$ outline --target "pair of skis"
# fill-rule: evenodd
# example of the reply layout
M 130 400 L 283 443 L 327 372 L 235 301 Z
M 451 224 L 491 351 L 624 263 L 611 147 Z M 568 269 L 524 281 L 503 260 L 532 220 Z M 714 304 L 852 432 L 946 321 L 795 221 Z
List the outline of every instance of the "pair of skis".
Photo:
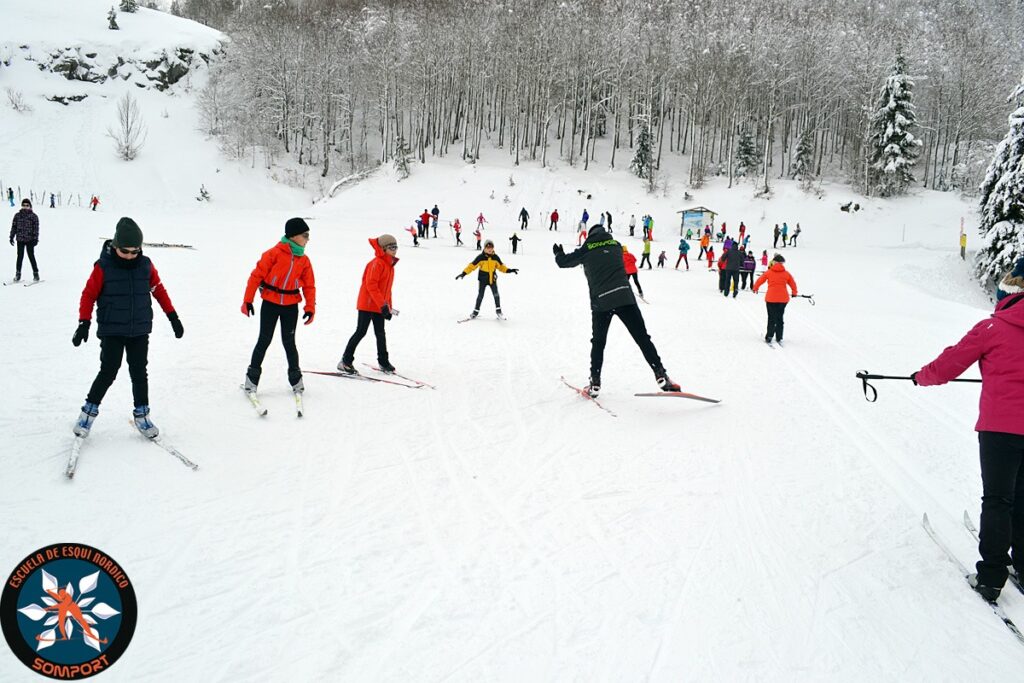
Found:
M 254 391 L 247 391 L 243 385 L 241 385 L 243 392 L 259 417 L 264 417 L 268 414 L 268 410 L 262 403 Z M 295 404 L 297 418 L 302 418 L 304 414 L 304 406 L 301 392 L 293 392 L 293 396 Z
M 188 458 L 172 445 L 164 442 L 160 436 L 150 438 L 143 435 L 148 442 L 152 443 L 174 457 L 184 465 L 194 471 L 198 469 L 198 464 L 192 461 Z M 66 464 L 64 474 L 69 479 L 73 479 L 76 473 L 82 446 L 86 437 L 80 436 L 75 436 Z
M 387 372 L 376 366 L 365 363 L 362 364 L 366 367 L 384 375 L 402 380 L 400 381 L 356 373 L 347 373 L 339 371 L 307 371 L 313 374 L 350 379 L 358 381 L 374 382 L 413 389 L 428 388 L 434 390 L 436 386 L 426 382 L 395 372 Z
M 657 392 L 638 392 L 633 395 L 639 397 L 680 398 L 715 404 L 721 403 L 721 400 L 707 397 L 687 392 L 677 391 L 661 391 Z M 594 397 L 589 394 L 584 388 L 578 387 L 570 383 L 562 376 L 560 379 L 564 384 L 584 398 L 590 401 L 600 409 L 617 418 L 617 416 L 613 411 L 603 405 Z
M 20 284 L 25 287 L 29 287 L 40 284 L 44 282 L 43 280 L 33 280 L 29 281 L 13 280 L 3 282 L 3 286 L 12 286 L 18 284 Z
M 457 321 L 459 324 L 468 322 L 479 319 L 479 316 L 471 316 L 466 318 L 458 320 Z M 499 321 L 505 321 L 508 319 L 502 314 L 498 314 L 495 318 Z
M 927 513 L 922 517 L 922 526 L 928 535 L 943 552 L 949 561 L 955 565 L 965 579 L 968 577 L 969 572 L 960 560 L 937 534 L 930 523 Z M 1011 618 L 1007 614 L 1000 604 L 994 601 L 989 601 L 978 593 L 978 597 L 984 601 L 1011 632 L 1020 643 L 1024 645 L 1024 634 Z M 964 523 L 967 529 L 975 539 L 978 539 L 977 530 L 966 511 L 964 511 Z M 1024 593 L 1019 582 L 1019 578 L 1011 574 L 1011 579 L 1018 590 Z

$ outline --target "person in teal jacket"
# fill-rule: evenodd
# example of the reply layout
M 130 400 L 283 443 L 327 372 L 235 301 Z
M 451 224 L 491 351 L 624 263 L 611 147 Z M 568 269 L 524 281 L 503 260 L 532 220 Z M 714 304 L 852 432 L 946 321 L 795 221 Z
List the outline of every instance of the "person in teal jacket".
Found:
M 681 260 L 686 264 L 686 270 L 689 270 L 688 259 L 687 253 L 691 249 L 687 239 L 681 239 L 679 246 L 679 256 L 675 265 L 675 269 L 678 269 L 678 266 Z

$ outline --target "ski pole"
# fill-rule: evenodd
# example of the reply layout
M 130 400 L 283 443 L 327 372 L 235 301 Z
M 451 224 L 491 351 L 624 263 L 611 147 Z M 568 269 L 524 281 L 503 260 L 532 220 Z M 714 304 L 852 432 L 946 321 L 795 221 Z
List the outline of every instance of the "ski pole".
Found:
M 855 374 L 855 377 L 862 380 L 865 397 L 868 402 L 875 402 L 877 399 L 877 390 L 867 380 L 907 380 L 914 381 L 913 376 L 891 376 L 871 374 L 866 371 L 861 371 Z M 950 382 L 981 383 L 982 379 L 954 379 Z
M 814 306 L 815 304 L 814 295 L 795 295 L 795 297 L 808 299 L 811 305 Z

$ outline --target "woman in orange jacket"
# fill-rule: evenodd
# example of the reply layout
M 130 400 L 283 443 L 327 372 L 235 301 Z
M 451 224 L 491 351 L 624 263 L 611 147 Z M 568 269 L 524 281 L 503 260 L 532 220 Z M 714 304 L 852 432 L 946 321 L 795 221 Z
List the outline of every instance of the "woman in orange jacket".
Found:
M 785 308 L 790 298 L 789 289 L 794 297 L 798 295 L 797 286 L 792 276 L 784 267 L 785 258 L 777 253 L 773 258 L 768 270 L 759 277 L 753 286 L 753 293 L 757 293 L 760 286 L 767 281 L 767 288 L 765 298 L 768 320 L 765 342 L 771 346 L 773 336 L 781 347 L 783 341 L 784 315 Z
M 357 329 L 350 339 L 337 366 L 339 371 L 349 374 L 358 374 L 353 364 L 356 348 L 367 332 L 372 322 L 376 339 L 379 369 L 386 373 L 395 373 L 395 368 L 390 364 L 386 341 L 384 323 L 393 317 L 391 294 L 395 265 L 399 260 L 396 256 L 398 245 L 396 240 L 391 234 L 383 234 L 377 238 L 370 238 L 368 241 L 374 251 L 374 257 L 365 267 L 357 301 Z
M 290 218 L 285 225 L 285 234 L 275 246 L 264 252 L 248 279 L 241 310 L 247 317 L 254 314 L 253 300 L 258 288 L 262 299 L 260 314 L 260 333 L 249 364 L 243 389 L 249 393 L 255 393 L 260 379 L 264 357 L 273 337 L 279 319 L 281 323 L 281 335 L 288 363 L 288 380 L 296 394 L 304 390 L 295 339 L 298 317 L 298 304 L 305 298 L 304 317 L 306 326 L 312 322 L 315 314 L 315 280 L 311 262 L 303 252 L 309 240 L 309 227 L 302 218 Z

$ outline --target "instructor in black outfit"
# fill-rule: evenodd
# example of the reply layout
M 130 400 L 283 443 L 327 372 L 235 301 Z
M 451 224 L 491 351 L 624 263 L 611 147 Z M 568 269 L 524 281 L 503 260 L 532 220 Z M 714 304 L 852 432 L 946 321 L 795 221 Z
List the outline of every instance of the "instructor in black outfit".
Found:
M 634 339 L 654 373 L 660 388 L 665 391 L 679 391 L 679 385 L 670 380 L 647 330 L 644 320 L 627 279 L 622 254 L 622 246 L 601 226 L 594 226 L 583 244 L 573 252 L 566 254 L 561 244 L 552 245 L 556 263 L 561 268 L 570 268 L 582 264 L 588 282 L 592 314 L 592 328 L 591 367 L 590 384 L 585 388 L 591 397 L 599 395 L 605 345 L 612 317 L 617 315 Z

